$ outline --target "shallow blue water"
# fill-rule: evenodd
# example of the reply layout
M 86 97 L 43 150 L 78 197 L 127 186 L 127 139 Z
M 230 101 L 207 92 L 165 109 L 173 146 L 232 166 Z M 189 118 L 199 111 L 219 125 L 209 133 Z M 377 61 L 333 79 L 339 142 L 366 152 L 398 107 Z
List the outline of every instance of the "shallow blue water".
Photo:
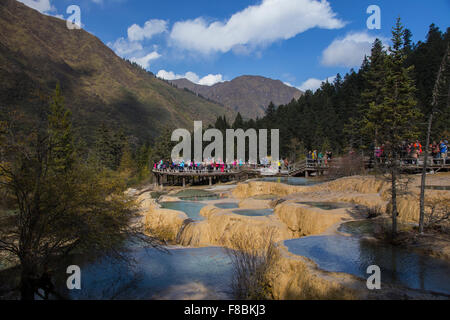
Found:
M 290 252 L 299 255 L 307 257 L 316 262 L 321 269 L 336 272 L 345 272 L 365 279 L 369 276 L 366 272 L 368 265 L 378 265 L 381 270 L 381 281 L 399 284 L 410 288 L 427 290 L 450 294 L 450 262 L 426 256 L 395 246 L 366 241 L 357 237 L 347 237 L 339 235 L 331 236 L 314 236 L 284 241 Z
M 352 207 L 352 204 L 347 203 L 331 202 L 296 202 L 299 204 L 303 204 L 319 208 L 323 210 L 332 210 L 344 208 L 348 208 Z
M 203 217 L 199 214 L 202 208 L 206 206 L 206 204 L 197 202 L 183 201 L 178 201 L 174 202 L 164 202 L 160 203 L 163 208 L 181 211 L 187 214 L 190 219 L 198 221 L 203 220 L 204 220 L 204 217 Z
M 310 179 L 299 177 L 265 177 L 257 180 L 260 180 L 258 181 L 270 182 L 274 182 L 286 184 L 291 185 L 305 185 L 303 186 L 314 185 L 320 183 L 319 181 L 315 181 Z
M 69 292 L 71 299 L 149 299 L 162 293 L 166 293 L 171 287 L 196 283 L 213 291 L 221 296 L 230 297 L 230 287 L 232 271 L 232 267 L 229 257 L 226 253 L 225 249 L 216 247 L 171 249 L 169 254 L 152 249 L 147 249 L 135 247 L 129 255 L 135 259 L 135 265 L 133 266 L 108 259 L 100 259 L 93 263 L 86 263 L 80 258 L 76 258 L 72 263 L 81 266 L 82 274 L 82 290 L 74 290 Z
M 234 210 L 233 213 L 235 214 L 247 216 L 265 216 L 272 215 L 273 213 L 273 209 L 237 209 L 239 210 Z
M 237 208 L 239 207 L 237 203 L 230 202 L 228 203 L 218 203 L 213 205 L 215 206 L 222 209 L 232 209 Z
M 185 201 L 200 201 L 215 200 L 220 199 L 219 195 L 209 191 L 201 189 L 184 189 L 175 194 L 175 196 Z

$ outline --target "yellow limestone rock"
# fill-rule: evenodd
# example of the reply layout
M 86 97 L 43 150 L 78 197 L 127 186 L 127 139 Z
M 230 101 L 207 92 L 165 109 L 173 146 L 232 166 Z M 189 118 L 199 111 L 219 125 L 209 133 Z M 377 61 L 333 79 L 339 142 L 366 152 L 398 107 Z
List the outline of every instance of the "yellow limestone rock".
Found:
M 269 277 L 272 287 L 272 292 L 274 300 L 309 300 L 332 299 L 345 300 L 361 298 L 363 292 L 367 290 L 362 282 L 355 277 L 346 274 L 326 272 L 318 269 L 315 263 L 304 257 L 291 254 L 281 242 L 277 246 L 280 253 L 279 259 L 269 272 Z
M 273 202 L 273 200 L 263 200 L 248 198 L 250 199 L 245 199 L 239 202 L 239 208 L 252 209 L 264 209 L 273 208 L 272 204 Z
M 253 181 L 251 182 L 242 184 L 238 184 L 238 186 L 232 192 L 233 196 L 239 199 L 243 199 L 250 198 L 254 196 L 272 194 L 280 196 L 284 196 L 304 190 L 305 187 L 297 186 L 291 186 L 279 183 L 265 182 Z
M 275 214 L 287 227 L 299 237 L 300 236 L 317 235 L 325 232 L 333 226 L 343 221 L 352 219 L 351 215 L 345 209 L 341 209 L 328 211 L 289 201 L 290 202 L 285 202 L 279 205 L 275 208 Z
M 361 193 L 366 194 L 375 193 L 379 193 L 389 187 L 389 184 L 383 179 L 372 176 L 353 176 L 351 177 L 346 177 L 322 184 L 313 186 L 307 188 L 306 192 L 327 191 L 341 192 L 350 193 Z
M 153 235 L 159 236 L 165 240 L 169 240 L 174 241 L 185 220 L 189 218 L 184 212 L 173 210 L 167 209 L 163 209 L 158 206 L 151 206 L 144 216 L 144 224 L 149 233 Z
M 226 210 L 209 207 L 202 208 L 201 215 L 209 217 L 205 220 L 188 224 L 185 227 L 179 238 L 179 244 L 186 246 L 201 246 L 218 245 L 228 247 L 233 247 L 232 241 L 233 237 L 249 234 L 253 234 L 253 244 L 256 248 L 264 244 L 266 235 L 268 229 L 274 230 L 274 239 L 278 241 L 291 238 L 296 235 L 288 229 L 286 225 L 282 223 L 274 216 L 258 217 L 250 217 L 241 215 L 233 214 L 231 209 Z

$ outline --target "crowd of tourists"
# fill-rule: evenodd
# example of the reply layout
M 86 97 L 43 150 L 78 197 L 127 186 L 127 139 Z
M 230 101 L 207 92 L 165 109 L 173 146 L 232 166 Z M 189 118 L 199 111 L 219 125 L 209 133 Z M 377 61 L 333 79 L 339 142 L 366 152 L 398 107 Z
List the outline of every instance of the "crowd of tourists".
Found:
M 161 160 L 153 164 L 153 170 L 173 172 L 229 172 L 241 170 L 243 166 L 254 169 L 259 168 L 276 168 L 279 172 L 284 168 L 289 170 L 289 163 L 287 159 L 283 160 L 272 161 L 268 158 L 263 158 L 257 163 L 244 162 L 241 158 L 228 163 L 219 159 L 206 159 L 202 162 L 198 162 L 179 160 Z M 405 142 L 401 148 L 401 161 L 405 164 L 420 164 L 420 160 L 423 160 L 423 153 L 426 151 L 418 139 L 414 142 Z M 448 141 L 443 139 L 438 142 L 434 141 L 429 145 L 429 161 L 433 164 L 449 164 L 448 153 Z M 323 152 L 316 150 L 312 150 L 307 153 L 306 157 L 308 165 L 315 166 L 327 166 L 333 160 L 333 151 L 327 151 Z M 385 145 L 383 144 L 374 148 L 374 159 L 379 163 L 385 163 Z
M 308 165 L 328 165 L 328 163 L 332 160 L 333 156 L 333 155 L 332 151 L 326 151 L 324 154 L 320 151 L 315 150 L 313 151 L 309 151 L 306 157 Z
M 272 161 L 267 158 L 262 158 L 258 164 L 251 162 L 246 162 L 241 159 L 237 159 L 229 163 L 225 162 L 220 159 L 217 160 L 213 159 L 206 159 L 202 162 L 198 162 L 181 160 L 161 160 L 153 164 L 153 169 L 155 170 L 169 172 L 229 172 L 241 170 L 243 166 L 250 168 L 267 168 L 273 166 L 281 170 L 283 166 L 288 167 L 289 163 L 285 160 Z
M 423 156 L 425 149 L 422 145 L 418 139 L 414 143 L 410 142 L 406 142 L 402 145 L 400 157 L 405 164 L 419 164 L 419 161 Z M 448 141 L 443 139 L 438 142 L 434 141 L 429 145 L 429 161 L 433 164 L 446 164 L 450 163 L 448 159 Z M 380 163 L 384 162 L 385 156 L 384 143 L 383 145 L 376 147 L 374 153 L 375 160 Z

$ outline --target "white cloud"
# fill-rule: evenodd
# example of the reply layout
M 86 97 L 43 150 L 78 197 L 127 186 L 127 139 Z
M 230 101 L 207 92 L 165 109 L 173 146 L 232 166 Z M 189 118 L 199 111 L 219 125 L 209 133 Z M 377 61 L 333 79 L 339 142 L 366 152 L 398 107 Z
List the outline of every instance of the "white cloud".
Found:
M 167 31 L 167 21 L 157 19 L 153 19 L 145 22 L 144 27 L 140 27 L 138 24 L 134 24 L 128 28 L 128 39 L 131 41 L 141 41 L 145 39 L 151 39 L 154 35 L 162 33 Z
M 330 29 L 342 28 L 345 24 L 342 20 L 338 19 L 326 0 L 319 1 L 311 0 L 263 0 L 260 4 L 251 6 L 233 15 L 225 22 L 217 21 L 209 23 L 201 17 L 194 20 L 189 20 L 175 23 L 170 34 L 171 41 L 176 45 L 182 48 L 207 54 L 217 52 L 227 52 L 234 49 L 243 51 L 245 47 L 252 48 L 267 45 L 279 40 L 284 40 L 294 37 L 298 34 L 315 27 Z
M 46 13 L 51 12 L 56 10 L 54 6 L 51 5 L 50 0 L 17 0 L 20 2 L 42 13 Z
M 131 62 L 134 62 L 138 64 L 145 69 L 148 69 L 150 66 L 150 62 L 157 59 L 161 57 L 161 56 L 158 52 L 154 51 L 140 58 L 133 57 L 131 58 L 130 59 Z
M 217 75 L 210 74 L 204 77 L 199 80 L 198 84 L 203 85 L 211 86 L 217 83 L 222 82 L 223 82 L 223 78 L 221 74 L 215 74 Z
M 185 78 L 192 82 L 197 84 L 211 86 L 217 83 L 222 82 L 223 82 L 223 76 L 220 74 L 208 74 L 208 75 L 201 78 L 195 73 L 193 72 L 186 72 L 184 75 L 180 74 L 176 74 L 171 71 L 161 70 L 157 73 L 157 77 L 167 80 L 172 80 L 181 79 Z
M 139 51 L 143 50 L 143 46 L 139 42 L 135 42 L 129 41 L 122 37 L 118 39 L 113 43 L 108 43 L 108 47 L 109 46 L 120 56 L 126 56 Z
M 157 51 L 157 46 L 153 45 L 153 51 L 149 52 L 151 49 L 147 46 L 144 47 L 143 42 L 146 40 L 151 39 L 154 35 L 162 33 L 167 31 L 167 21 L 163 20 L 154 19 L 146 22 L 143 28 L 136 24 L 134 24 L 128 28 L 127 34 L 127 38 L 121 37 L 113 42 L 109 42 L 108 46 L 114 50 L 116 54 L 124 58 L 129 58 L 131 62 L 136 62 L 144 68 L 148 70 L 151 61 L 160 58 L 161 56 Z M 94 0 L 94 2 L 101 3 L 101 0 Z
M 310 91 L 315 91 L 321 87 L 322 83 L 327 82 L 325 81 L 332 82 L 333 82 L 336 77 L 337 76 L 332 76 L 328 78 L 323 80 L 322 80 L 315 78 L 311 78 L 302 83 L 298 88 L 299 90 L 303 91 L 312 90 Z
M 357 32 L 349 33 L 343 38 L 336 39 L 323 51 L 321 63 L 326 66 L 358 67 L 361 65 L 365 55 L 370 55 L 373 43 L 377 37 L 375 36 L 370 35 L 365 31 L 361 32 Z M 387 41 L 383 37 L 378 37 L 383 41 Z

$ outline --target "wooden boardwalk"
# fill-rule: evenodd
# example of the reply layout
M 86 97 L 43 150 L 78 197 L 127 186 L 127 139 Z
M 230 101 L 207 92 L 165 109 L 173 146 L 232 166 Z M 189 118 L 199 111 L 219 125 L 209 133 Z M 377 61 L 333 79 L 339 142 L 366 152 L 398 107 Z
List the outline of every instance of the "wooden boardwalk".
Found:
M 317 175 L 322 175 L 334 168 L 338 168 L 335 161 L 329 161 L 326 165 L 324 161 L 320 163 L 314 161 L 308 160 L 303 160 L 291 166 L 289 170 L 289 176 L 296 176 L 303 175 L 306 177 L 313 173 Z M 419 161 L 417 164 L 413 159 L 400 159 L 400 171 L 403 173 L 408 173 L 413 174 L 422 172 L 423 166 L 423 161 Z M 445 164 L 442 162 L 438 163 L 430 160 L 426 170 L 437 172 L 450 170 L 450 159 Z M 369 170 L 376 168 L 377 165 L 383 165 L 372 160 L 366 160 L 364 164 L 365 168 Z
M 208 183 L 211 187 L 214 183 L 228 181 L 235 181 L 246 180 L 252 177 L 256 177 L 260 175 L 259 169 L 254 169 L 246 167 L 239 170 L 225 170 L 223 173 L 219 170 L 187 170 L 183 171 L 173 170 L 154 170 L 152 171 L 155 178 L 155 183 L 161 187 L 166 183 L 173 185 L 181 185 L 184 187 L 190 183 Z
M 309 160 L 305 160 L 298 162 L 293 165 L 289 168 L 288 175 L 291 176 L 296 176 L 303 175 L 307 178 L 310 174 L 314 173 L 318 175 L 322 175 L 330 169 L 330 166 L 324 162 L 319 163 Z
M 290 166 L 288 170 L 270 175 L 261 173 L 261 167 L 249 166 L 244 166 L 239 169 L 226 170 L 222 172 L 219 170 L 187 170 L 183 171 L 175 170 L 152 170 L 155 180 L 155 184 L 161 187 L 165 184 L 174 185 L 181 185 L 184 187 L 188 184 L 205 184 L 212 185 L 217 182 L 236 181 L 246 180 L 250 178 L 254 178 L 266 176 L 289 176 L 293 177 L 298 176 L 303 176 L 308 177 L 312 175 L 320 176 L 325 174 L 330 170 L 337 167 L 337 161 L 321 162 L 317 162 L 309 160 L 303 160 Z M 415 164 L 409 159 L 402 159 L 400 168 L 401 172 L 413 174 L 422 172 L 422 163 Z M 447 164 L 439 163 L 429 162 L 428 171 L 432 170 L 436 172 L 450 170 L 450 160 Z M 376 162 L 367 160 L 364 167 L 370 171 L 376 167 Z

